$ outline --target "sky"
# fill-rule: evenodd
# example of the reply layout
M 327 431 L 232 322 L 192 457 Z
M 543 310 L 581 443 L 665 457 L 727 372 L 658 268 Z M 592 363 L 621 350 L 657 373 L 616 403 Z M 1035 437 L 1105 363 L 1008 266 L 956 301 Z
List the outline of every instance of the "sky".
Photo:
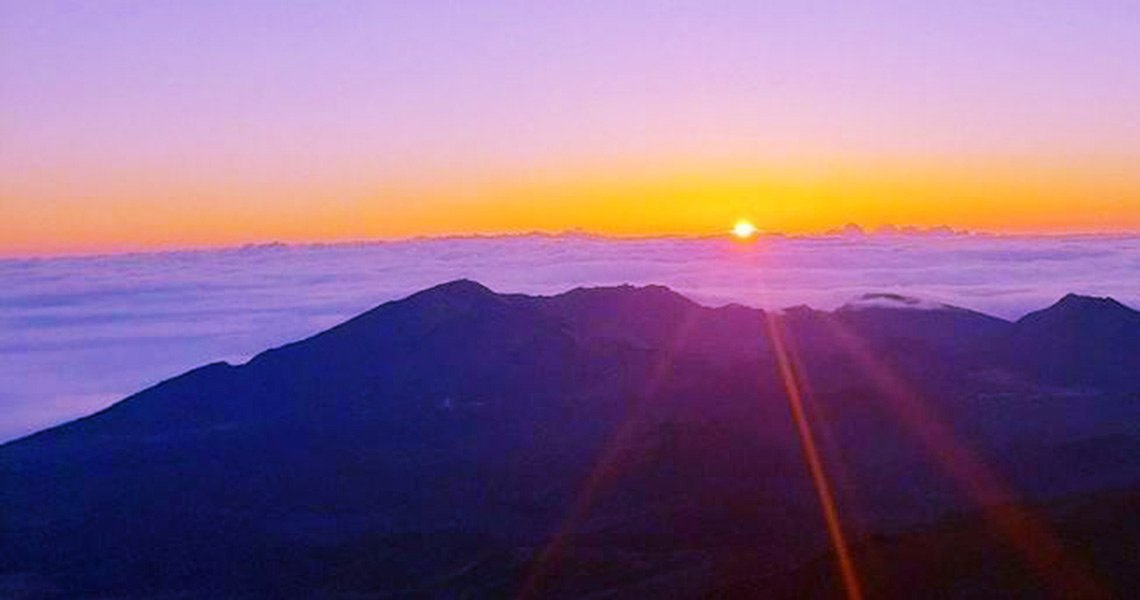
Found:
M 485 2 L 79 1 L 0 0 L 0 255 L 19 256 L 219 246 L 278 240 L 292 242 L 399 238 L 426 235 L 581 230 L 617 235 L 707 234 L 726 231 L 739 218 L 749 218 L 763 230 L 804 233 L 855 223 L 937 225 L 1011 233 L 1140 230 L 1140 4 L 1130 1 L 854 2 L 774 1 Z
M 426 239 L 368 244 L 276 245 L 197 251 L 0 260 L 0 442 L 93 412 L 142 389 L 197 366 L 220 360 L 241 363 L 262 350 L 307 337 L 379 304 L 449 280 L 470 277 L 500 292 L 555 294 L 580 286 L 663 283 L 705 305 L 735 303 L 771 309 L 806 304 L 829 310 L 868 293 L 887 292 L 970 308 L 1009 319 L 1049 306 L 1069 292 L 1111 297 L 1140 309 L 1140 235 L 1055 236 L 925 235 L 768 236 L 751 242 L 737 242 L 720 237 L 628 239 L 575 235 Z

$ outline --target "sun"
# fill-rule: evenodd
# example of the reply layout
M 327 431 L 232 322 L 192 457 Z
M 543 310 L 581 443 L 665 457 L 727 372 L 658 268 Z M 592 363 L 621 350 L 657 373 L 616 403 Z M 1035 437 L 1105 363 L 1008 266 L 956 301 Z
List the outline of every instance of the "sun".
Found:
M 741 219 L 735 223 L 732 229 L 732 235 L 739 239 L 749 239 L 756 235 L 759 231 L 757 227 L 754 224 L 747 220 Z

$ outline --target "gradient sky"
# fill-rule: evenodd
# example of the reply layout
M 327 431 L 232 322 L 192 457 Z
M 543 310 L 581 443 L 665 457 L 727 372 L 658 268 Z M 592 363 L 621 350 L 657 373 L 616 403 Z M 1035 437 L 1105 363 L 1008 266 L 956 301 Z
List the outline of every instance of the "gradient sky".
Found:
M 714 233 L 743 216 L 772 231 L 812 232 L 852 222 L 951 226 L 1004 231 L 1140 231 L 1140 3 L 1087 1 L 959 2 L 411 2 L 159 2 L 0 0 L 0 254 L 38 254 L 245 243 L 580 228 L 611 234 Z

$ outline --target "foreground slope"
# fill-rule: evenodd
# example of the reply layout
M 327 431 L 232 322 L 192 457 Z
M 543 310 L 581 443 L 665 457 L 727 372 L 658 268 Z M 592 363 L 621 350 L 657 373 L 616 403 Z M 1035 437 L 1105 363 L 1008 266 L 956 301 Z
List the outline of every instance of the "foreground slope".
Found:
M 447 592 L 497 595 L 523 589 L 572 595 L 603 590 L 634 593 L 652 581 L 685 581 L 689 592 L 751 589 L 760 573 L 794 573 L 827 548 L 793 427 L 770 333 L 773 322 L 783 331 L 852 536 L 894 535 L 1011 499 L 1041 501 L 1138 484 L 1137 387 L 1128 370 L 1140 356 L 1135 310 L 1067 299 L 1040 315 L 1012 323 L 961 309 L 877 298 L 830 313 L 801 308 L 773 314 L 737 306 L 705 308 L 661 286 L 579 289 L 549 298 L 496 294 L 475 282 L 455 281 L 376 308 L 312 338 L 262 353 L 244 365 L 210 364 L 143 391 L 95 415 L 0 447 L 0 583 L 49 595 L 127 594 L 266 595 Z M 1004 484 L 983 492 L 951 464 L 974 461 Z

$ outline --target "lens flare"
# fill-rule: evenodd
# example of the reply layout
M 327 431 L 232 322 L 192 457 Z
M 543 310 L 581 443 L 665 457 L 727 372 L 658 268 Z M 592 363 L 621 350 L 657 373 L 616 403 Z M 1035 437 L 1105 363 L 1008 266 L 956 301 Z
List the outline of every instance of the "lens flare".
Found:
M 810 472 L 827 530 L 833 549 L 847 600 L 863 600 L 863 594 L 849 546 L 840 519 L 830 481 L 823 464 L 801 397 L 801 384 L 784 340 L 782 328 L 775 315 L 768 313 L 766 317 L 768 331 L 773 347 L 780 375 L 785 387 L 787 398 L 804 456 Z

